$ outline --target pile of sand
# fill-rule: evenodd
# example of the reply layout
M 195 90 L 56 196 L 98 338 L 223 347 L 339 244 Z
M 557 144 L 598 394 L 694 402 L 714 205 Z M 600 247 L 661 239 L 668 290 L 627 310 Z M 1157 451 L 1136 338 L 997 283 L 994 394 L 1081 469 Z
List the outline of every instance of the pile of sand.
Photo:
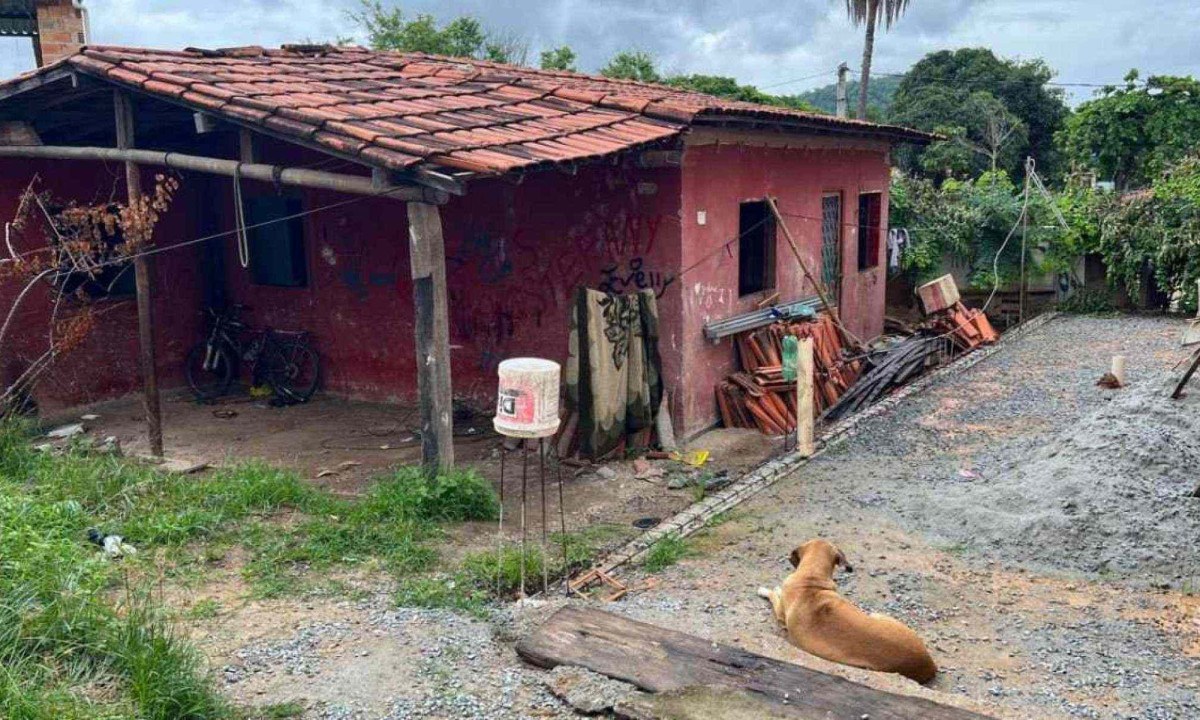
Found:
M 1200 388 L 1193 388 L 1190 396 L 1177 401 L 1169 398 L 1175 380 L 1164 374 L 1118 390 L 1096 390 L 1111 394 L 1105 406 L 1085 416 L 1028 456 L 992 470 L 977 479 L 955 483 L 940 493 L 926 514 L 935 531 L 948 540 L 1012 559 L 1089 572 L 1181 578 L 1200 575 L 1200 499 L 1192 496 L 1200 482 Z

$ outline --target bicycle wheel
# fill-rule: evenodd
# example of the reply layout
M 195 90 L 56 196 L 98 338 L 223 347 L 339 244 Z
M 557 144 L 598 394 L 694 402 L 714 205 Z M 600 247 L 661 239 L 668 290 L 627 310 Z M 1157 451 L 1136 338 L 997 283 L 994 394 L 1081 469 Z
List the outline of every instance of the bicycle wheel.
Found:
M 268 381 L 279 397 L 292 402 L 307 402 L 315 392 L 319 383 L 320 366 L 318 354 L 307 344 L 298 340 L 279 340 L 270 344 L 264 353 Z
M 188 383 L 197 399 L 202 402 L 211 401 L 228 393 L 236 374 L 235 362 L 229 348 L 219 344 L 209 356 L 208 343 L 202 342 L 194 347 L 189 353 L 185 365 L 185 372 Z

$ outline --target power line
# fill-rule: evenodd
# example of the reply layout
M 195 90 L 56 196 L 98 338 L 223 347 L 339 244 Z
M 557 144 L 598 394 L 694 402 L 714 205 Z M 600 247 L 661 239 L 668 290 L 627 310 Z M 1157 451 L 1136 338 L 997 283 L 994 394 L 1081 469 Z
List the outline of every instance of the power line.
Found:
M 828 75 L 837 71 L 836 67 L 830 70 L 823 71 L 807 76 L 769 85 L 761 86 L 758 89 L 763 90 L 801 82 Z
M 1120 86 L 1127 84 L 1126 80 L 1105 83 L 1060 81 L 1049 80 L 1038 84 L 1056 87 L 1090 87 L 1099 88 Z M 871 75 L 885 77 L 907 77 L 908 72 L 900 73 L 871 70 Z M 1031 84 L 1030 81 L 1014 79 L 1006 79 L 993 83 L 985 83 L 989 87 L 993 87 L 998 84 Z M 954 85 L 970 85 L 981 86 L 981 81 L 971 81 L 953 80 Z M 1133 84 L 1145 84 L 1145 80 L 1136 80 Z M 861 71 L 855 70 L 856 73 Z

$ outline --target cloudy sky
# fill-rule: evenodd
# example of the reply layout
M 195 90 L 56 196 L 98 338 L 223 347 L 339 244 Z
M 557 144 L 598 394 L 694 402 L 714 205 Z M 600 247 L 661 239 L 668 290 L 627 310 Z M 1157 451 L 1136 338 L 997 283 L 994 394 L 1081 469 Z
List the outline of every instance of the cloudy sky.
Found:
M 804 90 L 831 82 L 836 65 L 844 59 L 856 68 L 861 54 L 861 33 L 848 26 L 842 0 L 742 0 L 736 3 L 701 0 L 407 0 L 401 4 L 407 13 L 427 12 L 444 19 L 460 14 L 474 14 L 490 28 L 527 37 L 533 59 L 539 49 L 567 43 L 578 52 L 582 70 L 595 70 L 616 51 L 633 48 L 651 52 L 666 71 L 729 75 L 778 93 Z M 987 45 L 1005 57 L 1045 58 L 1065 84 L 1118 82 L 1132 66 L 1146 73 L 1200 75 L 1200 44 L 1195 43 L 1195 28 L 1200 26 L 1200 4 L 1194 0 L 1156 0 L 1134 3 L 1123 0 L 913 0 L 909 10 L 892 31 L 878 38 L 875 67 L 881 71 L 902 71 L 932 49 Z M 358 7 L 358 0 L 90 0 L 93 42 L 174 48 L 264 45 L 352 36 L 358 31 L 347 12 Z M 5 77 L 32 67 L 32 51 L 28 40 L 0 39 L 0 75 Z M 1071 88 L 1075 100 L 1086 99 L 1093 91 L 1088 88 Z

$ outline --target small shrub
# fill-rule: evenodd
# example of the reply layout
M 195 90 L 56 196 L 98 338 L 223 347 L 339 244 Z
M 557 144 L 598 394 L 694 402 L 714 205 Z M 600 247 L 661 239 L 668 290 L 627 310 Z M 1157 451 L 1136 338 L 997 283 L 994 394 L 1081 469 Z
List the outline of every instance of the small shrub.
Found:
M 1079 289 L 1057 306 L 1060 311 L 1073 314 L 1102 314 L 1111 313 L 1117 310 L 1110 293 L 1101 289 Z
M 420 468 L 403 468 L 378 486 L 368 504 L 385 504 L 409 513 L 412 518 L 434 522 L 477 520 L 492 520 L 499 516 L 499 500 L 490 483 L 472 470 L 455 470 L 429 478 Z
M 668 534 L 652 546 L 642 563 L 644 568 L 649 572 L 653 573 L 658 572 L 677 563 L 692 552 L 686 540 L 675 534 Z

